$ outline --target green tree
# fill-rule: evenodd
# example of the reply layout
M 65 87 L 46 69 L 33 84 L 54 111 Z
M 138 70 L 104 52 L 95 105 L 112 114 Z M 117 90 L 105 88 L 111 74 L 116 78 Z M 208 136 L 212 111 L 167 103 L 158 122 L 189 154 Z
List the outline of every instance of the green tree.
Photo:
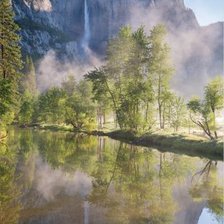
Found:
M 0 3 L 0 57 L 0 70 L 1 78 L 5 79 L 16 80 L 20 77 L 18 71 L 22 68 L 21 57 L 21 53 L 19 45 L 20 38 L 18 34 L 19 27 L 15 24 L 14 19 L 14 14 L 10 0 L 2 0 Z
M 213 140 L 214 138 L 214 137 L 211 131 L 210 126 L 211 119 L 210 114 L 210 109 L 206 103 L 205 102 L 201 102 L 199 98 L 195 97 L 189 101 L 187 105 L 190 111 L 190 115 L 191 121 L 202 129 L 209 138 Z
M 19 124 L 25 126 L 31 124 L 33 120 L 34 106 L 34 97 L 27 91 L 26 90 L 22 97 L 22 102 L 20 107 L 20 111 L 18 117 Z
M 223 104 L 223 80 L 221 77 L 217 77 L 209 83 L 205 88 L 204 96 L 204 100 L 200 100 L 199 98 L 194 98 L 189 101 L 188 106 L 188 107 L 191 112 L 191 118 L 192 122 L 201 128 L 209 138 L 213 140 L 218 138 L 217 131 L 215 116 L 217 110 L 222 109 L 224 105 Z
M 183 126 L 184 122 L 186 118 L 186 105 L 184 101 L 184 98 L 178 96 L 174 94 L 170 94 L 169 100 L 166 104 L 166 113 L 167 119 L 171 127 L 175 129 L 173 130 L 177 132 L 180 127 Z
M 63 123 L 65 118 L 65 109 L 66 95 L 65 91 L 59 88 L 55 87 L 54 87 L 41 94 L 39 97 L 38 102 L 38 107 L 39 121 L 46 122 L 59 123 Z
M 164 122 L 165 124 L 163 113 L 164 109 L 164 105 L 167 98 L 167 93 L 169 90 L 169 82 L 171 78 L 171 76 L 173 72 L 173 67 L 171 66 L 170 59 L 170 49 L 165 41 L 166 30 L 164 26 L 160 24 L 160 25 L 155 26 L 151 31 L 150 38 L 150 51 L 149 64 L 149 68 L 153 81 L 153 86 L 156 99 L 158 108 L 159 116 L 159 120 L 160 128 L 163 129 L 164 127 Z
M 23 71 L 23 76 L 20 82 L 20 91 L 22 95 L 21 99 L 20 110 L 18 117 L 18 122 L 19 120 L 20 125 L 25 125 L 25 126 L 33 122 L 35 107 L 36 102 L 38 93 L 36 81 L 36 77 L 35 68 L 31 57 L 27 55 L 26 60 L 26 62 Z
M 116 119 L 121 129 L 130 129 L 136 131 L 141 127 L 144 119 L 143 114 L 142 107 L 147 107 L 151 99 L 151 86 L 148 77 L 147 63 L 148 47 L 148 38 L 144 32 L 143 26 L 133 33 L 130 27 L 123 27 L 120 31 L 117 37 L 110 41 L 107 51 L 107 61 L 106 65 L 87 74 L 86 76 L 93 84 L 93 88 L 94 98 L 98 99 L 103 95 L 107 97 L 111 102 L 113 110 L 116 115 Z M 146 116 L 148 120 L 148 115 L 146 115 Z
M 0 94 L 1 98 L 0 109 L 0 119 L 1 127 L 7 123 L 11 123 L 12 119 L 6 119 L 6 117 L 12 118 L 13 113 L 17 105 L 16 103 L 18 100 L 17 86 L 20 73 L 19 72 L 22 67 L 21 57 L 21 53 L 19 43 L 20 38 L 18 34 L 19 27 L 15 24 L 14 19 L 14 15 L 11 3 L 11 1 L 7 0 L 1 0 L 0 5 Z
M 96 116 L 95 104 L 93 102 L 91 98 L 91 87 L 90 83 L 85 80 L 81 80 L 83 81 L 80 81 L 72 95 L 72 96 L 68 97 L 66 101 L 66 118 L 65 120 L 67 124 L 71 124 L 76 131 L 90 129 L 94 127 L 95 126 Z
M 212 128 L 214 131 L 215 138 L 219 138 L 218 137 L 216 129 L 216 114 L 217 110 L 222 109 L 224 106 L 224 79 L 220 76 L 218 76 L 212 80 L 205 88 L 205 98 L 207 106 L 210 107 L 212 114 Z

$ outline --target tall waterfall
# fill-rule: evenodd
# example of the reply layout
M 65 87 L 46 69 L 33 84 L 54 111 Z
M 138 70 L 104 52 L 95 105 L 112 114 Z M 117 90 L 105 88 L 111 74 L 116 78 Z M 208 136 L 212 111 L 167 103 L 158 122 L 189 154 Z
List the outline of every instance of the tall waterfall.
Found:
M 84 29 L 83 44 L 86 47 L 88 47 L 90 38 L 90 22 L 89 11 L 88 7 L 87 0 L 84 0 Z

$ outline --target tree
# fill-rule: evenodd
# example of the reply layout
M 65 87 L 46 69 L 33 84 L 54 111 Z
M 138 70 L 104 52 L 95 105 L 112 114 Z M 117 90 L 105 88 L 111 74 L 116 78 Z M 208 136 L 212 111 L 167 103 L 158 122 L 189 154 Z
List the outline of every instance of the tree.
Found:
M 172 93 L 173 94 L 170 94 L 169 100 L 166 106 L 166 115 L 168 119 L 170 126 L 174 128 L 174 132 L 175 130 L 177 132 L 179 128 L 180 128 L 184 121 L 186 117 L 185 118 L 186 110 L 186 105 L 183 98 L 181 97 L 179 97 Z
M 27 91 L 26 90 L 22 97 L 22 102 L 20 107 L 20 111 L 18 117 L 19 124 L 25 126 L 31 124 L 33 120 L 34 106 L 35 101 L 32 95 Z
M 210 113 L 210 109 L 206 104 L 206 103 L 200 101 L 200 99 L 195 97 L 196 98 L 192 98 L 187 105 L 189 109 L 191 112 L 190 117 L 193 123 L 197 125 L 201 128 L 202 128 L 205 133 L 209 138 L 213 140 L 214 138 L 211 132 L 209 122 L 210 124 L 210 116 L 209 118 Z
M 173 70 L 173 68 L 170 63 L 170 50 L 167 44 L 164 39 L 165 39 L 166 31 L 165 27 L 162 25 L 157 25 L 151 30 L 150 39 L 150 47 L 149 68 L 150 72 L 152 76 L 154 90 L 157 102 L 159 115 L 159 120 L 160 128 L 163 129 L 164 127 L 163 110 L 164 104 L 166 100 L 166 95 L 169 90 L 169 81 L 170 81 Z
M 191 118 L 192 122 L 202 128 L 205 133 L 209 138 L 213 140 L 218 138 L 216 125 L 215 114 L 218 109 L 222 109 L 224 105 L 223 104 L 223 80 L 221 77 L 217 77 L 208 84 L 205 88 L 204 96 L 204 100 L 200 100 L 199 98 L 194 98 L 189 101 L 188 106 L 188 107 L 191 112 Z
M 1 0 L 0 5 L 0 94 L 1 98 L 0 109 L 0 113 L 1 125 L 4 125 L 4 121 L 3 117 L 7 117 L 7 114 L 13 114 L 13 111 L 15 111 L 16 103 L 18 100 L 17 86 L 20 73 L 19 72 L 22 67 L 21 57 L 21 53 L 19 43 L 20 38 L 18 34 L 19 27 L 15 24 L 14 19 L 14 15 L 12 7 L 10 0 Z M 9 122 L 6 118 L 7 122 Z
M 205 97 L 206 103 L 211 110 L 212 114 L 212 119 L 213 127 L 215 138 L 219 138 L 218 137 L 216 129 L 216 111 L 222 108 L 223 108 L 224 104 L 224 79 L 220 76 L 218 76 L 212 80 L 205 88 Z
M 20 81 L 20 92 L 22 96 L 21 99 L 20 112 L 19 110 L 18 119 L 20 125 L 25 125 L 25 126 L 31 123 L 32 123 L 35 109 L 35 105 L 37 100 L 38 90 L 37 91 L 36 77 L 35 68 L 31 57 L 27 55 L 26 60 L 26 62 L 23 71 L 23 76 Z
M 89 129 L 95 124 L 96 116 L 95 106 L 91 98 L 91 88 L 90 83 L 85 80 L 79 82 L 79 84 L 77 84 L 72 96 L 68 97 L 66 101 L 66 116 L 65 120 L 67 124 L 71 124 L 76 131 L 84 130 Z
M 5 79 L 16 80 L 18 79 L 19 75 L 18 71 L 22 68 L 21 57 L 21 53 L 19 45 L 20 38 L 18 34 L 19 27 L 15 24 L 14 19 L 14 15 L 12 7 L 11 2 L 10 0 L 2 0 L 0 4 L 0 38 L 0 70 L 1 78 Z
M 144 32 L 143 26 L 133 33 L 130 27 L 123 27 L 120 31 L 117 37 L 110 41 L 107 51 L 107 61 L 106 65 L 87 74 L 85 77 L 93 83 L 93 88 L 94 98 L 100 99 L 103 94 L 111 101 L 112 107 L 116 115 L 116 119 L 121 129 L 128 129 L 136 131 L 142 126 L 143 120 L 143 113 L 142 111 L 143 103 L 146 109 L 151 98 L 150 90 L 151 86 L 148 77 L 147 63 L 148 47 L 148 38 Z M 148 120 L 148 113 L 146 116 Z
M 38 111 L 39 116 L 39 120 L 44 122 L 63 123 L 65 118 L 65 109 L 66 95 L 65 91 L 59 88 L 55 87 L 53 87 L 46 92 L 41 94 L 39 97 L 38 102 L 39 106 Z

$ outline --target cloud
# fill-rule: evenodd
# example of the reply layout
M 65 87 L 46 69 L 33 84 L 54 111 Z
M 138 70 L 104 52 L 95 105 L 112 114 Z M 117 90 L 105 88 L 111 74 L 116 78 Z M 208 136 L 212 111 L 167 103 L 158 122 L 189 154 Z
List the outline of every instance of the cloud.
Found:
M 39 156 L 36 156 L 35 160 L 36 168 L 35 176 L 34 181 L 35 179 L 35 183 L 34 187 L 45 200 L 49 201 L 54 200 L 56 196 L 62 193 L 63 193 L 69 196 L 73 196 L 77 194 L 82 195 L 80 196 L 84 197 L 90 193 L 92 189 L 92 178 L 90 177 L 86 174 L 78 170 L 73 173 L 69 173 L 65 172 L 62 168 L 54 169 L 47 163 L 42 160 Z

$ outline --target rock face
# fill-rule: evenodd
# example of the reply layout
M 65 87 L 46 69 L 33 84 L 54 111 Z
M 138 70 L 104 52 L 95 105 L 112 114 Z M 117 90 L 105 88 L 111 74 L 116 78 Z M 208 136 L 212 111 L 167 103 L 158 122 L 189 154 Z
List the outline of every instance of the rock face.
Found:
M 66 53 L 71 54 L 72 50 L 76 51 L 77 47 L 77 42 L 81 37 L 83 33 L 83 0 L 62 0 L 12 0 L 13 4 L 16 15 L 16 22 L 20 25 L 21 29 L 22 39 L 22 45 L 23 51 L 37 57 L 44 55 L 48 50 L 53 49 L 60 53 Z M 67 45 L 69 46 L 69 50 L 67 53 L 67 49 Z
M 53 49 L 58 55 L 65 56 L 72 59 L 82 54 L 83 40 L 86 36 L 84 32 L 86 29 L 86 24 L 89 24 L 89 30 L 87 46 L 95 53 L 103 56 L 108 39 L 116 35 L 122 25 L 129 24 L 135 29 L 143 24 L 149 30 L 154 25 L 158 23 L 165 23 L 169 32 L 168 41 L 171 46 L 176 72 L 179 76 L 175 80 L 174 86 L 178 86 L 183 84 L 189 84 L 184 87 L 186 93 L 191 92 L 196 87 L 190 84 L 196 80 L 203 86 L 205 81 L 209 75 L 222 74 L 223 52 L 223 23 L 218 23 L 205 27 L 200 27 L 192 10 L 185 7 L 184 0 L 62 0 L 12 0 L 17 22 L 21 28 L 23 52 L 39 58 L 45 55 L 49 50 Z M 84 22 L 88 18 L 88 23 Z M 85 13 L 88 12 L 88 17 Z M 87 8 L 85 11 L 85 4 Z
M 23 49 L 24 51 L 34 55 L 43 55 L 50 49 L 54 49 L 59 52 L 64 52 L 66 43 L 75 50 L 81 39 L 84 35 L 84 30 L 85 18 L 84 14 L 85 0 L 13 0 L 13 4 L 16 15 L 16 20 L 21 27 Z M 147 8 L 149 14 L 151 9 L 157 10 L 159 14 L 163 14 L 163 19 L 170 22 L 170 27 L 176 27 L 181 26 L 182 28 L 188 26 L 191 28 L 195 28 L 197 26 L 197 22 L 192 11 L 186 9 L 182 0 L 105 0 L 86 0 L 88 8 L 91 31 L 90 47 L 96 51 L 102 52 L 108 39 L 116 34 L 121 26 L 129 23 L 133 16 L 131 11 L 137 6 Z

